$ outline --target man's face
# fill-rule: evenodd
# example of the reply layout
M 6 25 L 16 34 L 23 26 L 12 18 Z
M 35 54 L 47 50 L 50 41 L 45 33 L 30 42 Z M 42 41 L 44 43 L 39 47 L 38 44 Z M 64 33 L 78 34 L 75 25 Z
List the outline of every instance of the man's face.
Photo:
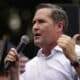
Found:
M 32 29 L 34 38 L 34 42 L 37 46 L 42 47 L 49 45 L 55 42 L 57 38 L 57 31 L 58 27 L 57 29 L 57 24 L 54 22 L 50 16 L 51 14 L 51 9 L 47 8 L 45 8 L 41 9 L 37 10 L 37 11 L 33 19 L 33 28 Z

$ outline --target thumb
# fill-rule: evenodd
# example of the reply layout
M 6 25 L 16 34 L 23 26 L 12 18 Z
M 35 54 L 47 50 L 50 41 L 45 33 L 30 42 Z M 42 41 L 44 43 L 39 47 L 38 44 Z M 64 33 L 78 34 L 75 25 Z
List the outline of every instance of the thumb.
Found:
M 76 45 L 78 38 L 79 36 L 80 38 L 80 34 L 75 34 L 72 38 L 72 39 Z

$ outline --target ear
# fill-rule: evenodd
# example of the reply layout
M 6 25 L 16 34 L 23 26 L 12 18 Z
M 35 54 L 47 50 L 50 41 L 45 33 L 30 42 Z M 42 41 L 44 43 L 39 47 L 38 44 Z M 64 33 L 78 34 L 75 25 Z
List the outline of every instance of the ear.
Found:
M 60 21 L 58 22 L 57 23 L 57 31 L 59 32 L 63 32 L 63 26 L 64 28 L 63 23 L 64 22 Z

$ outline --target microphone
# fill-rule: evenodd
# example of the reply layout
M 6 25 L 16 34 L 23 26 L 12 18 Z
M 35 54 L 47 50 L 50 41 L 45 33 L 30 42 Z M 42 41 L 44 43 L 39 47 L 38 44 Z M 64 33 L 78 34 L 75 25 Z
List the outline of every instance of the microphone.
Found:
M 25 35 L 24 34 L 21 38 L 21 40 L 19 44 L 16 49 L 17 49 L 17 51 L 19 54 L 22 50 L 23 52 L 23 50 L 25 47 L 30 41 L 29 37 Z
M 22 52 L 25 47 L 30 41 L 29 37 L 25 35 L 24 34 L 21 38 L 20 42 L 16 49 L 18 53 L 22 55 L 20 52 Z M 14 62 L 9 61 L 8 60 L 4 66 L 4 69 L 7 70 L 9 70 L 10 67 L 15 64 L 15 60 Z

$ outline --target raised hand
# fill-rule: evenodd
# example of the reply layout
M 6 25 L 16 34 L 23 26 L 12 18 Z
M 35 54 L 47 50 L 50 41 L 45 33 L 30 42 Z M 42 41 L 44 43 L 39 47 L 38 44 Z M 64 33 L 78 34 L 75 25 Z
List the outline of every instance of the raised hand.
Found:
M 68 59 L 72 62 L 70 63 L 74 63 L 76 61 L 77 57 L 75 50 L 75 45 L 76 45 L 75 41 L 76 43 L 76 38 L 75 37 L 71 38 L 70 36 L 65 35 L 61 35 L 57 42 L 58 45 L 62 48 L 64 53 L 67 58 L 70 58 Z

